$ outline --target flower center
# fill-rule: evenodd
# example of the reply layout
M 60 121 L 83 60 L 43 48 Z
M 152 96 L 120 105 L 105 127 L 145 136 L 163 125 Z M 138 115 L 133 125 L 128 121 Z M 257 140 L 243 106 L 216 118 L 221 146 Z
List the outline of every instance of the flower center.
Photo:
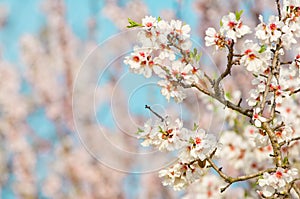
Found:
M 276 24 L 272 23 L 271 25 L 270 23 L 270 29 L 273 31 L 275 31 L 277 28 Z
M 138 62 L 139 62 L 139 57 L 138 56 L 134 56 L 133 59 L 133 61 Z
M 154 25 L 150 22 L 149 22 L 147 23 L 146 24 L 147 27 L 152 27 Z
M 201 138 L 197 137 L 195 138 L 195 142 L 197 145 L 201 143 L 202 142 Z
M 278 178 L 282 178 L 283 176 L 282 172 L 278 171 L 276 173 L 276 177 Z
M 249 59 L 252 60 L 254 60 L 256 57 L 256 55 L 252 53 L 252 54 L 249 55 Z
M 236 23 L 232 21 L 231 20 L 228 24 L 228 26 L 232 29 L 235 27 Z

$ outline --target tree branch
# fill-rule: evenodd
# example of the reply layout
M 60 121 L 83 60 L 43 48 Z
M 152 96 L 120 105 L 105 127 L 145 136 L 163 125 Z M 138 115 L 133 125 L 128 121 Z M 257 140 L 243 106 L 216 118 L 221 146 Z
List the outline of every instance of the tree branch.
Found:
M 280 4 L 280 0 L 276 0 L 277 9 L 279 18 L 280 21 L 281 19 L 281 11 Z
M 228 183 L 225 187 L 221 188 L 221 193 L 225 191 L 230 185 L 236 182 L 248 180 L 262 175 L 266 172 L 270 173 L 271 172 L 275 172 L 276 170 L 276 168 L 271 168 L 265 169 L 265 170 L 250 174 L 242 176 L 237 177 L 235 178 L 228 176 L 220 169 L 218 167 L 212 160 L 211 158 L 207 158 L 207 160 L 210 164 L 211 166 L 219 175 L 221 177 Z
M 300 191 L 298 187 L 297 187 L 295 183 L 292 185 L 292 187 L 300 199 Z
M 287 143 L 290 143 L 294 141 L 300 140 L 300 136 L 298 137 L 292 138 L 292 139 L 287 142 L 288 141 L 284 141 L 278 144 L 281 146 L 282 146 Z
M 294 91 L 291 91 L 289 95 L 290 96 L 299 92 L 300 92 L 300 88 Z
M 205 89 L 201 88 L 200 86 L 196 84 L 192 84 L 191 87 L 193 87 L 200 91 L 201 92 L 215 99 L 227 107 L 240 113 L 243 115 L 244 115 L 251 118 L 252 117 L 251 110 L 242 108 L 238 105 L 236 105 L 231 102 L 227 100 L 224 99 L 226 98 L 221 98 L 220 96 L 216 96 L 216 95 L 210 92 Z
M 279 167 L 282 165 L 282 161 L 281 148 L 280 144 L 279 144 L 275 134 L 274 134 L 273 130 L 272 130 L 267 122 L 263 122 L 265 123 L 262 123 L 262 127 L 266 132 L 271 142 L 271 143 L 273 150 L 273 156 L 275 160 L 276 166 Z

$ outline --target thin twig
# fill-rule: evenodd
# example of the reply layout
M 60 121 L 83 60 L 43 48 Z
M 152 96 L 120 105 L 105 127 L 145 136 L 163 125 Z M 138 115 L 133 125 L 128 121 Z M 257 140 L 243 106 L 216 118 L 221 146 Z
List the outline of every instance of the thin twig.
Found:
M 294 91 L 291 91 L 289 95 L 290 95 L 290 96 L 299 92 L 300 92 L 300 88 Z
M 276 168 L 270 168 L 265 170 L 250 174 L 242 176 L 236 177 L 236 178 L 228 176 L 214 163 L 211 158 L 207 158 L 206 160 L 210 163 L 211 166 L 219 175 L 221 177 L 228 183 L 225 187 L 221 188 L 221 190 L 219 191 L 223 192 L 232 184 L 236 182 L 243 181 L 254 178 L 260 176 L 264 173 L 266 172 L 268 173 L 277 171 L 276 170 Z
M 200 86 L 196 84 L 192 84 L 191 87 L 193 87 L 197 89 L 201 92 L 215 99 L 227 107 L 240 113 L 243 115 L 244 115 L 251 118 L 252 116 L 251 110 L 247 109 L 245 109 L 237 105 L 236 105 L 229 101 L 224 99 L 219 96 L 217 96 L 210 92 L 205 89 L 201 88 Z
M 234 52 L 233 54 L 234 47 L 233 49 L 234 43 L 233 41 L 229 47 L 228 45 L 228 49 L 229 51 L 227 57 L 227 65 L 225 70 L 217 79 L 214 86 L 214 90 L 216 95 L 221 95 L 220 90 L 220 83 L 224 78 L 230 74 L 231 74 L 231 69 L 233 65 L 233 56 Z
M 299 198 L 300 198 L 300 191 L 298 187 L 297 187 L 295 183 L 294 182 L 293 186 L 292 186 Z
M 281 11 L 280 4 L 280 0 L 276 0 L 277 9 L 279 18 L 280 21 L 281 19 Z
M 145 109 L 148 109 L 155 115 L 159 118 L 160 118 L 163 123 L 164 119 L 161 115 L 160 115 L 151 109 L 151 107 L 147 105 L 145 105 Z
M 284 144 L 289 143 L 300 140 L 300 136 L 298 137 L 292 138 L 292 139 L 288 141 L 284 141 L 278 144 L 281 146 L 286 145 Z
M 289 61 L 285 62 L 281 62 L 280 65 L 289 65 L 293 63 L 293 61 Z

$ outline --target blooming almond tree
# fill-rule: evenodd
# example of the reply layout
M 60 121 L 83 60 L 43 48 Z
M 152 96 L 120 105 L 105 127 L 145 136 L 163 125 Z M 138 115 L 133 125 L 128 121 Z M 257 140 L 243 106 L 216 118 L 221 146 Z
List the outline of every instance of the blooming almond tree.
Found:
M 174 190 L 180 190 L 192 187 L 198 183 L 197 189 L 193 189 L 194 195 L 187 194 L 185 198 L 233 198 L 225 190 L 235 183 L 243 181 L 251 186 L 240 186 L 243 194 L 239 197 L 248 198 L 300 198 L 300 176 L 298 172 L 300 160 L 300 115 L 298 110 L 300 99 L 298 94 L 300 90 L 300 49 L 297 45 L 300 35 L 300 0 L 285 0 L 281 3 L 276 0 L 277 15 L 270 15 L 266 21 L 261 14 L 256 27 L 251 27 L 243 23 L 243 11 L 232 12 L 221 18 L 219 28 L 209 27 L 205 33 L 204 43 L 208 47 L 214 48 L 216 54 L 221 53 L 226 53 L 227 59 L 225 70 L 215 77 L 202 69 L 201 55 L 196 48 L 192 50 L 192 43 L 190 37 L 191 26 L 178 20 L 165 21 L 159 17 L 146 16 L 141 23 L 128 19 L 129 23 L 128 28 L 136 28 L 140 30 L 137 35 L 139 44 L 133 47 L 133 52 L 123 60 L 133 73 L 141 74 L 147 78 L 155 76 L 161 79 L 156 83 L 161 87 L 161 93 L 168 101 L 172 98 L 180 104 L 187 96 L 186 89 L 194 89 L 202 93 L 202 98 L 210 98 L 214 100 L 213 105 L 222 105 L 229 112 L 226 116 L 227 124 L 220 136 L 201 128 L 196 122 L 193 128 L 186 128 L 180 118 L 164 117 L 155 112 L 150 106 L 146 105 L 149 110 L 157 116 L 157 121 L 149 120 L 138 131 L 139 137 L 143 140 L 142 145 L 156 147 L 159 151 L 177 152 L 177 161 L 169 167 L 159 171 L 159 175 L 162 179 L 164 185 L 172 186 Z M 234 94 L 228 95 L 226 88 L 222 86 L 225 79 L 230 77 L 235 68 L 240 68 L 250 75 L 252 87 L 246 95 Z

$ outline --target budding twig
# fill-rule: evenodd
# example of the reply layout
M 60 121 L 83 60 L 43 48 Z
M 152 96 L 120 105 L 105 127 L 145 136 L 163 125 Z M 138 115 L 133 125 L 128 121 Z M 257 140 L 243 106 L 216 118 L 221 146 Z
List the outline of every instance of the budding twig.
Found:
M 151 109 L 151 107 L 147 105 L 145 105 L 145 109 L 149 109 L 154 115 L 161 119 L 162 123 L 165 119 L 163 117 Z
M 286 145 L 284 144 L 289 143 L 300 140 L 300 135 L 299 137 L 295 137 L 288 141 L 289 142 L 285 141 L 284 141 L 278 144 L 281 146 Z
M 230 185 L 236 182 L 243 181 L 254 178 L 260 176 L 264 173 L 266 172 L 268 173 L 275 172 L 276 170 L 276 168 L 272 168 L 266 169 L 265 170 L 250 174 L 242 176 L 236 177 L 237 178 L 231 177 L 227 175 L 214 163 L 210 157 L 206 157 L 208 158 L 206 159 L 210 164 L 211 166 L 219 175 L 221 177 L 228 183 L 225 187 L 221 188 L 221 193 L 225 191 Z
M 276 0 L 277 9 L 278 13 L 279 20 L 281 20 L 281 14 L 280 1 L 278 0 Z
M 294 91 L 293 91 L 289 94 L 290 96 L 296 93 L 300 92 L 300 88 L 298 89 Z

